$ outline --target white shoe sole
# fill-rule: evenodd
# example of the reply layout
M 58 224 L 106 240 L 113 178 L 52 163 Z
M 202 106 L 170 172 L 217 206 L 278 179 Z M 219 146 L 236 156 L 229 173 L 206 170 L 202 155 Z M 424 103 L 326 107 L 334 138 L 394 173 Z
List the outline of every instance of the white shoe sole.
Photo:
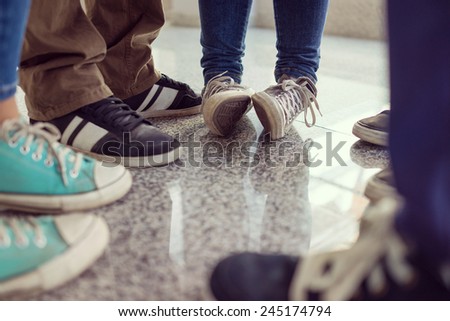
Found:
M 266 132 L 269 133 L 272 140 L 276 140 L 284 137 L 290 126 L 286 127 L 284 125 L 284 116 L 275 102 L 271 96 L 264 92 L 258 92 L 252 96 L 253 104 L 258 117 L 262 124 Z
M 70 146 L 75 150 L 103 162 L 107 164 L 119 164 L 125 167 L 130 168 L 137 168 L 158 167 L 167 165 L 177 160 L 180 156 L 180 147 L 174 149 L 167 153 L 155 155 L 148 156 L 134 157 L 118 157 L 99 154 L 94 153 L 78 149 Z
M 34 270 L 20 276 L 4 281 L 0 281 L 0 299 L 5 300 L 18 300 L 30 297 L 40 293 L 60 286 L 68 281 L 73 279 L 79 275 L 93 264 L 103 253 L 109 241 L 109 231 L 107 225 L 103 219 L 97 216 L 93 216 L 92 222 L 81 239 L 76 243 L 71 245 L 67 251 Z
M 193 115 L 201 113 L 201 105 L 200 105 L 192 107 L 183 109 L 165 110 L 149 110 L 142 112 L 138 112 L 139 115 L 145 118 L 167 117 L 180 117 Z
M 129 171 L 125 170 L 122 176 L 114 182 L 100 189 L 91 192 L 68 195 L 46 195 L 24 194 L 18 194 L 0 193 L 0 208 L 43 214 L 68 212 L 86 210 L 95 208 L 109 204 L 121 198 L 130 190 L 132 183 L 132 178 Z
M 354 135 L 362 140 L 373 144 L 387 147 L 388 145 L 388 133 L 382 131 L 378 131 L 373 129 L 370 129 L 360 125 L 361 124 L 357 123 L 353 126 L 352 132 Z
M 396 197 L 397 193 L 396 189 L 392 186 L 384 183 L 376 178 L 373 177 L 368 180 L 366 187 L 364 191 L 364 195 L 372 202 L 375 203 L 379 201 L 384 198 L 391 197 L 389 198 Z
M 246 91 L 231 91 L 218 93 L 213 95 L 204 102 L 202 107 L 202 111 L 205 123 L 212 133 L 221 136 L 225 136 L 231 133 L 234 128 L 236 123 L 251 109 L 251 94 L 254 92 L 250 89 Z

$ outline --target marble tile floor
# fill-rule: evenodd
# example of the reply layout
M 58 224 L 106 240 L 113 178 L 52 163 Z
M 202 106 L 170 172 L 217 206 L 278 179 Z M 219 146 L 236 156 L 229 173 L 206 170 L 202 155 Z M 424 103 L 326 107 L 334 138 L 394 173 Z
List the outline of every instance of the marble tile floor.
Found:
M 179 139 L 184 144 L 181 160 L 167 167 L 133 170 L 134 184 L 130 193 L 117 203 L 94 211 L 106 219 L 111 230 L 111 243 L 104 256 L 79 278 L 58 289 L 36 297 L 41 300 L 211 300 L 206 286 L 210 270 L 219 259 L 231 253 L 245 251 L 299 255 L 304 253 L 325 251 L 350 246 L 358 236 L 359 221 L 368 201 L 362 194 L 368 178 L 389 163 L 387 151 L 383 148 L 360 142 L 350 134 L 355 120 L 380 112 L 388 102 L 385 49 L 385 43 L 325 36 L 323 41 L 322 64 L 319 74 L 319 101 L 323 115 L 314 128 L 307 128 L 301 115 L 284 140 L 265 143 L 261 125 L 253 110 L 242 120 L 229 138 L 219 138 L 209 133 L 200 116 L 172 119 L 158 119 L 153 122 Z M 199 92 L 203 85 L 199 63 L 201 49 L 198 43 L 199 29 L 167 26 L 154 45 L 154 56 L 159 69 L 176 79 L 188 82 Z M 276 53 L 274 48 L 275 34 L 272 30 L 250 29 L 248 35 L 244 82 L 258 91 L 273 83 L 273 67 Z M 19 93 L 19 99 L 24 109 L 23 97 Z

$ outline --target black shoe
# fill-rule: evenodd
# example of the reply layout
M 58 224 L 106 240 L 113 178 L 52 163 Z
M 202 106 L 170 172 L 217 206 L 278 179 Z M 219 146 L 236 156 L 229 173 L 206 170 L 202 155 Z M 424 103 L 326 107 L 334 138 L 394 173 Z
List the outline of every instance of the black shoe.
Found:
M 162 73 L 160 80 L 147 90 L 139 94 L 124 100 L 129 106 L 144 118 L 161 117 L 172 117 L 192 115 L 200 113 L 202 100 L 200 96 L 195 93 L 187 84 L 172 79 Z
M 248 253 L 232 256 L 217 264 L 210 281 L 211 289 L 216 298 L 220 300 L 320 300 L 450 300 L 450 290 L 445 286 L 441 276 L 412 254 L 410 250 L 393 228 L 393 215 L 386 215 L 388 211 L 394 209 L 390 200 L 379 204 L 374 214 L 368 214 L 369 221 L 365 222 L 362 228 L 360 238 L 353 247 L 347 250 L 316 255 L 301 260 L 287 256 L 254 254 Z
M 210 280 L 210 286 L 213 294 L 217 300 L 224 301 L 255 301 L 288 300 L 288 295 L 290 284 L 296 269 L 298 258 L 281 255 L 264 255 L 253 253 L 243 253 L 231 256 L 223 260 L 215 267 Z
M 172 162 L 179 157 L 179 142 L 155 127 L 138 115 L 119 99 L 111 97 L 83 107 L 67 115 L 48 121 L 59 129 L 61 133 L 61 143 L 71 146 L 75 149 L 107 162 L 121 163 L 125 166 L 135 167 L 161 166 Z
M 389 122 L 390 110 L 385 110 L 377 115 L 359 120 L 353 127 L 353 134 L 362 140 L 370 143 L 382 146 L 388 146 L 388 140 Z

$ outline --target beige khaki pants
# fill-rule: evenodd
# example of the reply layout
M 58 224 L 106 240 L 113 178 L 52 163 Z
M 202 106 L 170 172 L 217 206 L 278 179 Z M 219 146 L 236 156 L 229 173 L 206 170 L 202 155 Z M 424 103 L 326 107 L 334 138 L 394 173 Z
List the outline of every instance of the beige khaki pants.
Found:
M 164 22 L 164 14 L 161 0 L 86 0 L 86 13 L 83 9 L 80 0 L 33 0 L 26 33 L 20 68 L 20 84 L 26 95 L 26 101 L 30 118 L 42 121 L 50 120 L 67 114 L 81 107 L 112 95 L 124 99 L 137 94 L 151 87 L 161 76 L 155 69 L 150 45 L 156 38 Z

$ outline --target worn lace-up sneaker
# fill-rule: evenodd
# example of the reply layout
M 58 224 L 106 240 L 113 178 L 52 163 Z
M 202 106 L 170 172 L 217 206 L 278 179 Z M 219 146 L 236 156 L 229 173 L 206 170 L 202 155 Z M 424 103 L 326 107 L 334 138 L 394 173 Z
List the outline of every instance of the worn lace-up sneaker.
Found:
M 450 300 L 450 291 L 444 284 L 445 271 L 434 271 L 427 266 L 414 254 L 393 228 L 393 214 L 396 207 L 391 199 L 382 202 L 369 213 L 362 224 L 360 238 L 351 249 L 317 255 L 302 259 L 278 255 L 264 255 L 249 253 L 240 254 L 229 257 L 218 264 L 214 270 L 210 282 L 211 289 L 216 298 L 220 300 L 329 300 Z
M 32 296 L 44 291 L 55 288 L 76 277 L 93 264 L 101 255 L 108 244 L 109 236 L 108 227 L 103 219 L 94 215 L 82 214 L 71 214 L 63 216 L 51 217 L 42 216 L 38 218 L 28 217 L 16 217 L 4 215 L 0 216 L 0 300 L 17 300 Z
M 381 171 L 373 176 L 369 179 L 364 192 L 365 196 L 372 202 L 376 202 L 386 197 L 395 197 L 397 194 L 395 184 L 393 171 L 389 168 L 388 168 Z
M 203 91 L 203 95 L 202 111 L 205 123 L 212 133 L 221 136 L 225 136 L 231 133 L 234 128 L 236 123 L 251 109 L 251 95 L 255 92 L 249 88 L 236 83 L 231 77 L 226 76 L 222 73 L 211 79 L 207 84 Z
M 119 99 L 111 97 L 83 107 L 62 117 L 48 121 L 61 131 L 61 143 L 71 146 L 76 149 L 106 162 L 113 162 L 122 164 L 128 167 L 162 166 L 172 162 L 179 157 L 179 142 L 161 131 L 131 109 Z
M 364 141 L 374 144 L 382 146 L 388 146 L 389 120 L 390 110 L 386 110 L 374 116 L 362 119 L 355 123 L 352 131 L 354 135 Z
M 296 79 L 292 79 L 285 75 L 279 79 L 278 85 L 271 86 L 264 91 L 254 94 L 252 98 L 255 110 L 262 124 L 267 132 L 270 133 L 271 139 L 275 140 L 284 137 L 295 119 L 302 112 L 304 112 L 304 119 L 307 126 L 310 127 L 314 125 L 316 121 L 314 106 L 321 115 L 318 103 L 316 99 L 317 91 L 315 85 L 309 78 L 303 77 Z M 308 109 L 311 112 L 312 122 L 308 122 Z
M 119 199 L 127 193 L 131 187 L 132 180 L 129 171 L 120 165 L 105 167 L 98 162 L 58 143 L 60 135 L 56 127 L 47 123 L 38 123 L 34 125 L 29 125 L 18 119 L 11 119 L 0 123 L 0 207 L 32 212 L 46 211 L 59 213 L 69 211 L 90 209 L 111 203 Z
M 124 100 L 125 103 L 127 104 L 140 115 L 145 118 L 164 117 L 175 117 L 193 115 L 201 112 L 201 97 L 198 95 L 186 84 L 172 79 L 165 74 L 161 74 L 160 80 L 147 90 L 139 94 Z

